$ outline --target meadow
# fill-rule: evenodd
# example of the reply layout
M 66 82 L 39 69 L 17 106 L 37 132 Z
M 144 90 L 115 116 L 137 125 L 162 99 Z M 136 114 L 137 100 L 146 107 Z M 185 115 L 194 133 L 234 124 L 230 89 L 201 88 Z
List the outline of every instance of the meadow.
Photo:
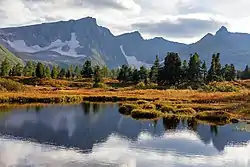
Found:
M 237 81 L 212 83 L 209 85 L 210 89 L 208 90 L 177 89 L 171 88 L 167 89 L 147 86 L 148 87 L 138 87 L 137 85 L 120 83 L 116 80 L 108 79 L 104 79 L 104 86 L 101 88 L 93 88 L 93 84 L 90 79 L 68 80 L 42 79 L 27 77 L 6 77 L 0 79 L 0 107 L 14 106 L 18 104 L 32 104 L 76 103 L 87 101 L 94 102 L 119 102 L 121 105 L 121 113 L 132 116 L 133 118 L 150 119 L 154 119 L 158 117 L 173 116 L 184 117 L 195 117 L 201 121 L 212 120 L 215 122 L 231 122 L 237 120 L 250 120 L 250 106 L 248 103 L 250 99 L 250 80 L 243 80 Z M 130 105 L 129 111 L 122 111 L 129 105 Z

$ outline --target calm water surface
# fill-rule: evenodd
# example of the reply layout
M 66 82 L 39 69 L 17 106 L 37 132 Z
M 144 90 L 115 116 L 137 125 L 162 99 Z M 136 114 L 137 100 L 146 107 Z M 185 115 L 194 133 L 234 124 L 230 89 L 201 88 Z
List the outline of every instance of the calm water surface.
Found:
M 193 120 L 163 119 L 156 121 L 137 121 L 119 114 L 117 104 L 82 104 L 78 105 L 66 105 L 62 106 L 58 105 L 43 107 L 26 108 L 14 109 L 9 112 L 0 112 L 0 167 L 104 167 L 183 167 L 191 167 L 195 166 L 204 167 L 250 167 L 250 133 L 236 130 L 237 127 L 242 125 L 237 124 L 222 126 L 211 126 L 199 124 Z

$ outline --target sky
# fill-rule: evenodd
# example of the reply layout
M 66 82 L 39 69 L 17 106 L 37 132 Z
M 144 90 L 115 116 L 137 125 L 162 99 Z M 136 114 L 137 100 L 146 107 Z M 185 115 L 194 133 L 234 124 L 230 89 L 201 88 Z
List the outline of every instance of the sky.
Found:
M 46 22 L 53 22 L 63 20 L 78 19 L 83 18 L 88 16 L 96 18 L 98 25 L 109 28 L 113 34 L 118 35 L 126 32 L 139 31 L 145 39 L 156 37 L 163 37 L 169 40 L 186 43 L 193 43 L 208 33 L 214 33 L 222 26 L 226 26 L 230 32 L 245 32 L 250 33 L 250 9 L 250 0 L 163 0 L 0 0 L 0 27 L 28 25 Z

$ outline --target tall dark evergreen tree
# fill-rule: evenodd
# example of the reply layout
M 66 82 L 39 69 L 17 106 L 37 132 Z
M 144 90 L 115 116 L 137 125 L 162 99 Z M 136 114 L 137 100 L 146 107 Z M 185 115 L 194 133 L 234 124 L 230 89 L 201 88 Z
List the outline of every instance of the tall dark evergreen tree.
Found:
M 135 83 L 138 83 L 140 80 L 140 74 L 138 70 L 138 69 L 135 68 L 133 71 L 132 77 L 132 81 Z
M 207 81 L 209 82 L 217 80 L 216 79 L 216 64 L 215 60 L 216 62 L 215 58 L 216 60 L 216 55 L 214 54 L 213 53 L 212 58 L 211 65 L 209 71 L 208 69 Z
M 250 72 L 249 67 L 247 64 L 246 66 L 243 72 L 242 72 L 240 77 L 242 78 L 240 79 L 250 79 Z
M 207 69 L 206 62 L 204 61 L 201 67 L 202 81 L 205 82 L 206 82 L 207 74 Z
M 66 74 L 66 72 L 65 68 L 61 68 L 61 69 L 58 76 L 60 78 L 65 78 Z
M 141 66 L 139 72 L 139 77 L 141 82 L 145 82 L 145 84 L 147 84 L 148 74 L 148 73 L 147 69 L 143 66 Z
M 97 65 L 94 67 L 93 76 L 94 85 L 96 85 L 101 82 L 102 82 L 102 77 L 101 70 L 100 66 Z
M 26 76 L 34 76 L 36 67 L 35 63 L 31 61 L 28 61 L 25 66 L 23 72 L 25 77 Z
M 49 65 L 48 67 L 47 65 L 44 71 L 44 77 L 47 78 L 51 78 L 51 73 Z
M 157 54 L 156 59 L 152 67 L 151 68 L 150 75 L 149 73 L 150 81 L 156 83 L 157 83 L 159 79 L 159 75 L 160 65 L 159 59 Z
M 22 76 L 23 74 L 23 70 L 24 68 L 22 64 L 19 63 L 14 66 L 13 67 L 11 71 L 12 76 Z
M 196 83 L 199 83 L 201 80 L 201 63 L 199 55 L 196 52 L 195 54 L 191 56 L 189 61 L 188 76 L 189 81 Z
M 44 73 L 45 69 L 43 64 L 39 62 L 38 64 L 37 62 L 36 71 L 36 77 L 40 78 L 44 78 L 45 77 Z
M 186 60 L 185 59 L 182 63 L 181 72 L 181 79 L 184 83 L 185 82 L 188 80 L 188 65 Z
M 11 68 L 10 62 L 6 59 L 4 59 L 1 64 L 1 69 L 0 73 L 1 71 L 1 76 L 8 76 L 10 72 Z
M 160 73 L 161 80 L 165 83 L 172 85 L 174 85 L 180 81 L 181 73 L 181 67 L 182 63 L 180 58 L 178 54 L 178 53 L 169 52 L 166 57 L 164 62 L 164 66 L 162 70 L 161 71 L 161 75 Z
M 93 73 L 92 65 L 91 61 L 87 60 L 84 64 L 82 69 L 81 74 L 84 78 L 91 78 Z
M 127 65 L 122 65 L 121 70 L 120 68 L 119 73 L 117 79 L 122 82 L 127 82 L 132 81 L 133 76 L 133 72 L 130 66 L 129 68 Z
M 58 78 L 59 70 L 58 72 L 58 67 L 54 65 L 51 72 L 51 78 L 56 79 Z

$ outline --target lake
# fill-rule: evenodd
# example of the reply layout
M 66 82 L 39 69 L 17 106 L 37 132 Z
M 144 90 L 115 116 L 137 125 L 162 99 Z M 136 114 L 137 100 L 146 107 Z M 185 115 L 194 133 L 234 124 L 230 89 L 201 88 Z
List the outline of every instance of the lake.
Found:
M 14 109 L 0 112 L 0 167 L 108 167 L 191 167 L 195 166 L 204 167 L 250 167 L 250 133 L 245 131 L 240 131 L 236 128 L 243 126 L 249 126 L 243 123 L 220 126 L 214 126 L 199 124 L 194 120 L 182 120 L 175 118 L 162 119 L 155 121 L 139 121 L 119 114 L 118 109 L 118 104 L 98 104 L 85 103 L 77 105 L 51 105 L 44 107 L 31 107 Z

